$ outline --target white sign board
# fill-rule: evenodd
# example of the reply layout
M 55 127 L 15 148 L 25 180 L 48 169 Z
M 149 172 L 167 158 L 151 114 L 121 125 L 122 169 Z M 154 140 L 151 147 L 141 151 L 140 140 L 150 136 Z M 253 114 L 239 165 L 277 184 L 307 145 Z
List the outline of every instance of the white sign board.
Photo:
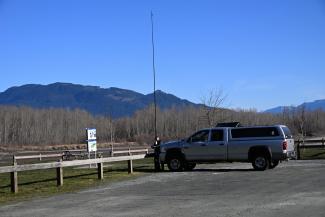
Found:
M 88 141 L 87 144 L 87 148 L 88 152 L 96 152 L 97 150 L 97 144 L 96 140 L 91 140 L 93 141 Z
M 96 140 L 96 129 L 92 128 L 87 128 L 87 140 Z
M 90 152 L 96 152 L 97 150 L 96 133 L 96 129 L 94 128 L 86 128 L 87 136 L 87 151 Z

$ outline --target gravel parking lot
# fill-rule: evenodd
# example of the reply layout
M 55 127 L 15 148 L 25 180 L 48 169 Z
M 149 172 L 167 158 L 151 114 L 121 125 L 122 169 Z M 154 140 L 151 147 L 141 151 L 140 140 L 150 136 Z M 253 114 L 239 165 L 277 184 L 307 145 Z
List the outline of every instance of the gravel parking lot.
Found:
M 82 216 L 169 216 L 178 217 L 200 216 L 204 217 L 208 216 L 219 217 L 242 216 L 259 217 L 278 216 L 276 217 L 289 216 L 302 217 L 325 216 L 325 161 L 315 160 L 313 161 L 293 161 L 282 163 L 275 169 L 262 172 L 253 171 L 250 164 L 241 163 L 223 164 L 210 164 L 200 165 L 192 172 L 186 172 L 174 173 L 166 172 L 151 174 L 132 180 L 108 185 L 75 193 L 60 195 L 43 199 L 38 199 L 0 207 L 0 217 L 13 217 L 30 216 L 34 217 L 53 216 L 61 217 Z

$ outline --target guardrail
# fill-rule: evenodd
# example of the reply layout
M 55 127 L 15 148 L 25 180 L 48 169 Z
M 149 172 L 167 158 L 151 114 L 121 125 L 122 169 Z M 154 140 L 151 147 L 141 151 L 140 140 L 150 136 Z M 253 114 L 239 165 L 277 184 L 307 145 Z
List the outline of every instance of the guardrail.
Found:
M 98 179 L 104 179 L 103 170 L 103 163 L 123 161 L 127 161 L 128 167 L 128 173 L 133 173 L 133 160 L 144 159 L 146 155 L 148 153 L 148 149 L 142 149 L 140 150 L 131 150 L 123 151 L 123 153 L 128 153 L 128 156 L 123 156 L 111 157 L 92 159 L 81 160 L 65 161 L 60 160 L 56 162 L 18 165 L 17 163 L 17 159 L 31 159 L 31 157 L 39 157 L 39 155 L 27 156 L 13 156 L 14 163 L 13 161 L 13 166 L 8 166 L 0 167 L 0 173 L 11 173 L 11 190 L 14 194 L 18 192 L 18 172 L 24 171 L 37 170 L 56 168 L 57 182 L 57 186 L 63 186 L 63 167 L 69 167 L 86 165 L 97 164 Z M 144 151 L 146 154 L 142 154 L 132 155 L 132 153 L 139 153 Z M 55 157 L 52 154 L 51 157 Z M 119 152 L 122 153 L 122 151 Z
M 321 148 L 324 148 L 325 150 L 325 140 L 323 137 L 322 139 L 318 139 L 300 140 L 296 140 L 295 142 L 297 154 L 297 159 L 301 159 L 301 151 L 302 147 L 304 149 Z
M 114 156 L 114 154 L 123 154 L 127 153 L 129 154 L 134 153 L 138 153 L 143 152 L 148 153 L 149 150 L 147 149 L 137 149 L 133 150 L 129 149 L 128 150 L 114 151 L 111 152 L 112 156 Z
M 64 153 L 46 154 L 42 154 L 42 153 L 35 155 L 28 155 L 20 156 L 14 155 L 14 162 L 15 160 L 34 159 L 38 159 L 41 161 L 46 158 L 61 158 L 64 160 L 68 160 L 73 157 L 77 157 L 80 156 L 84 157 L 84 156 L 88 157 L 88 152 L 87 154 L 86 150 L 66 150 L 62 152 Z M 116 154 L 129 154 L 144 152 L 148 154 L 149 150 L 147 149 L 133 149 L 133 150 L 129 148 L 128 150 L 120 150 L 114 151 L 113 149 L 109 150 L 109 154 L 110 156 L 114 156 Z M 102 155 L 104 152 L 105 151 L 101 151 L 97 152 L 97 154 Z
M 38 160 L 42 161 L 42 158 L 58 158 L 56 157 L 62 158 L 63 154 L 41 154 L 41 153 L 37 155 L 33 155 L 19 156 L 15 156 L 14 154 L 14 162 L 15 160 L 28 159 L 40 159 Z

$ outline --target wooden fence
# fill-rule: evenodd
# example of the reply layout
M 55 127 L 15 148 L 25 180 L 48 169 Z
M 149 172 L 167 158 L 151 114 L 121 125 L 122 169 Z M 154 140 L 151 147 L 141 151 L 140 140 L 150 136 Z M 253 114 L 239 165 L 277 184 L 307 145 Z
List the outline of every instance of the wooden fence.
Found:
M 42 161 L 42 159 L 55 158 L 66 160 L 73 160 L 73 156 L 75 159 L 79 157 L 88 157 L 88 153 L 84 150 L 82 149 L 78 149 L 80 150 L 66 150 L 61 153 L 46 154 L 42 153 L 34 155 L 23 155 L 25 156 L 14 155 L 14 161 L 17 160 L 35 159 L 39 159 L 39 161 Z M 106 154 L 108 153 L 111 157 L 115 155 L 125 154 L 142 153 L 149 153 L 149 149 L 130 149 L 130 148 L 126 150 L 116 150 L 116 151 L 112 149 L 104 150 L 96 152 L 97 156 L 101 156 L 105 153 Z
M 295 141 L 296 148 L 297 154 L 297 159 L 301 159 L 301 149 L 305 149 L 320 148 L 324 148 L 325 150 L 325 139 L 323 138 L 319 139 L 318 139 L 300 140 L 300 139 Z
M 14 155 L 13 157 L 13 161 L 27 159 L 40 159 L 38 160 L 42 161 L 42 159 L 47 158 L 62 158 L 63 154 L 41 154 L 41 153 L 37 155 L 32 155 L 20 156 L 16 156 Z
M 63 167 L 69 167 L 86 165 L 97 164 L 98 179 L 104 179 L 103 172 L 103 163 L 115 162 L 122 161 L 127 161 L 128 167 L 128 173 L 133 173 L 133 165 L 132 161 L 139 159 L 144 159 L 147 154 L 140 154 L 132 155 L 132 153 L 138 153 L 143 152 L 148 153 L 148 149 L 142 149 L 140 150 L 132 150 L 120 151 L 120 153 L 127 153 L 129 156 L 121 156 L 91 159 L 82 160 L 64 161 L 61 159 L 56 162 L 18 165 L 17 163 L 17 159 L 25 159 L 38 158 L 40 155 L 26 156 L 13 156 L 13 166 L 8 166 L 0 167 L 0 173 L 11 173 L 11 190 L 14 194 L 18 192 L 18 172 L 24 171 L 37 170 L 56 168 L 57 186 L 63 186 Z M 54 156 L 54 154 L 49 155 L 43 155 L 43 158 L 48 157 L 58 157 L 59 155 Z

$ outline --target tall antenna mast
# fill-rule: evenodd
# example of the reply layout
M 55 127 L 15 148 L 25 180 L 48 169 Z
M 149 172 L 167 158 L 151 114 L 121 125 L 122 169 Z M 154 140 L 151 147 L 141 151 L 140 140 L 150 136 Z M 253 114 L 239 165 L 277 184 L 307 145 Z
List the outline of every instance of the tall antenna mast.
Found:
M 151 33 L 152 43 L 152 63 L 153 71 L 154 89 L 154 124 L 155 140 L 157 137 L 157 113 L 156 96 L 156 80 L 155 63 L 155 54 L 154 39 L 154 35 L 153 14 L 151 10 L 151 25 L 152 29 Z

